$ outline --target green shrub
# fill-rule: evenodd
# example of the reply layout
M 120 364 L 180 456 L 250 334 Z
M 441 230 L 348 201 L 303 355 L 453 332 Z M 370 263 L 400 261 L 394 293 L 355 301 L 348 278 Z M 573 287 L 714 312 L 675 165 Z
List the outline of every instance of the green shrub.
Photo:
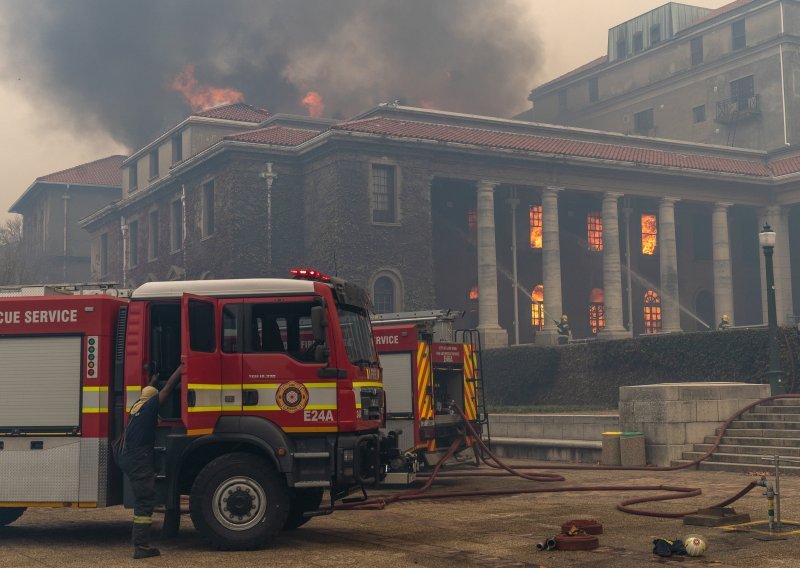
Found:
M 767 381 L 768 357 L 768 331 L 764 328 L 716 332 L 667 334 L 614 341 L 599 341 L 560 347 L 518 346 L 484 351 L 482 359 L 487 401 L 490 405 L 540 405 L 617 406 L 619 387 L 668 382 L 702 382 L 731 381 L 758 383 Z M 800 353 L 800 335 L 795 328 L 780 329 L 778 337 L 785 388 L 790 389 L 795 383 L 797 358 Z

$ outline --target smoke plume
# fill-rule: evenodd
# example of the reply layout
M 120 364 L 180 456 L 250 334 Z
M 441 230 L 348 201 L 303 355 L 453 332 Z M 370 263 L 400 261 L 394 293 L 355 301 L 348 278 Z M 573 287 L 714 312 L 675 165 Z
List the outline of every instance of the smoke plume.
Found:
M 100 128 L 131 148 L 138 148 L 197 108 L 240 99 L 273 112 L 347 117 L 383 102 L 399 99 L 407 104 L 468 113 L 508 116 L 523 109 L 538 60 L 538 41 L 524 17 L 521 0 L 169 0 L 93 0 L 20 2 L 16 0 L 0 0 L 0 80 L 18 85 L 32 102 L 60 109 L 64 121 L 89 132 Z

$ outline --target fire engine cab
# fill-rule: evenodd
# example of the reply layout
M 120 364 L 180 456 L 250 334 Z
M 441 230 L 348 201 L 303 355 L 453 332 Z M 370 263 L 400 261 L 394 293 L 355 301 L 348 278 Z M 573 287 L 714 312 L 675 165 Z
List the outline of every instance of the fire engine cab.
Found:
M 422 465 L 435 466 L 455 440 L 462 439 L 462 445 L 454 457 L 460 462 L 471 458 L 472 452 L 466 452 L 475 442 L 474 437 L 465 431 L 464 421 L 456 407 L 461 410 L 477 431 L 487 440 L 489 436 L 487 413 L 484 404 L 481 364 L 480 336 L 477 330 L 454 330 L 454 323 L 464 313 L 448 310 L 425 311 L 374 315 L 372 319 L 373 331 L 383 373 L 383 381 L 386 397 L 387 427 L 399 432 L 399 447 L 406 454 L 415 454 Z
M 103 507 L 132 501 L 110 456 L 110 442 L 122 434 L 127 411 L 156 372 L 163 381 L 182 363 L 181 383 L 162 406 L 155 447 L 158 497 L 165 510 L 165 528 L 168 533 L 178 530 L 181 496 L 188 496 L 192 522 L 208 541 L 219 548 L 242 549 L 264 546 L 279 530 L 297 528 L 311 516 L 331 511 L 321 506 L 324 491 L 329 489 L 332 502 L 359 488 L 379 483 L 389 461 L 398 458 L 390 437 L 380 433 L 385 423 L 382 378 L 370 326 L 368 295 L 356 285 L 311 271 L 294 271 L 295 279 L 206 280 L 144 283 L 127 300 L 106 294 L 0 297 L 0 500 L 0 526 L 13 522 L 29 507 Z

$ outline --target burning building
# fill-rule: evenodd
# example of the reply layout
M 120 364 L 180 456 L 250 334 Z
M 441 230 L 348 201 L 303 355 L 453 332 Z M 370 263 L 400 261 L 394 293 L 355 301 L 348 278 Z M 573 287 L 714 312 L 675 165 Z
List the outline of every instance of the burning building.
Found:
M 786 150 L 770 153 L 530 123 L 386 104 L 344 121 L 270 114 L 241 102 L 194 114 L 133 154 L 123 163 L 123 198 L 87 217 L 81 224 L 92 236 L 94 277 L 137 285 L 147 280 L 273 276 L 285 276 L 292 266 L 304 265 L 347 276 L 369 287 L 380 312 L 442 307 L 464 310 L 490 345 L 549 338 L 560 313 L 568 313 L 575 337 L 619 337 L 661 331 L 705 329 L 726 313 L 738 324 L 760 324 L 764 318 L 758 230 L 767 221 L 779 234 L 775 257 L 779 317 L 786 324 L 797 310 L 800 250 L 789 245 L 800 237 L 800 153 Z

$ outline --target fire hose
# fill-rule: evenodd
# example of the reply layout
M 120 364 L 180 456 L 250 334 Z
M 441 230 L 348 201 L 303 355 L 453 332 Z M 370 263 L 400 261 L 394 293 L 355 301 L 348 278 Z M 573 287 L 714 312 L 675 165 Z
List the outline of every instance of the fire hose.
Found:
M 447 492 L 427 492 L 437 477 L 502 477 L 513 476 L 532 481 L 551 482 L 566 481 L 562 475 L 532 472 L 526 473 L 530 469 L 642 471 L 675 471 L 695 467 L 709 458 L 718 447 L 730 424 L 745 412 L 764 402 L 780 399 L 800 398 L 800 394 L 786 394 L 763 398 L 738 411 L 724 423 L 710 449 L 694 460 L 678 466 L 610 466 L 583 464 L 577 465 L 538 465 L 534 467 L 512 467 L 506 464 L 490 450 L 459 407 L 455 407 L 477 444 L 473 448 L 477 457 L 489 467 L 505 470 L 505 473 L 471 472 L 460 472 L 440 473 L 441 466 L 455 453 L 461 443 L 461 438 L 455 440 L 430 474 L 421 474 L 421 478 L 427 478 L 426 483 L 419 489 L 368 499 L 354 503 L 345 503 L 334 506 L 336 510 L 383 509 L 394 502 L 423 499 L 440 499 L 481 496 L 497 496 L 539 493 L 609 491 L 668 491 L 664 494 L 626 499 L 615 507 L 622 512 L 638 515 L 665 518 L 680 518 L 697 512 L 697 510 L 671 513 L 651 511 L 630 508 L 634 504 L 690 498 L 702 495 L 702 489 L 662 485 L 581 485 L 500 490 L 478 490 Z M 758 485 L 752 481 L 733 496 L 712 507 L 724 507 L 738 500 Z

